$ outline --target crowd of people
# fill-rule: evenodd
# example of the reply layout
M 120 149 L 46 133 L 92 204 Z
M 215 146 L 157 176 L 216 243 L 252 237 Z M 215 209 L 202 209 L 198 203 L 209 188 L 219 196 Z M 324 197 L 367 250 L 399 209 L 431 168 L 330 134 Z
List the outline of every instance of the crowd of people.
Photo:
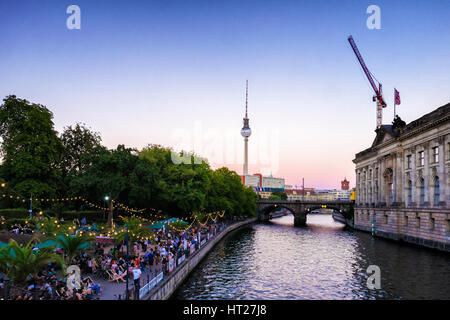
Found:
M 67 279 L 70 279 L 70 275 L 65 279 L 59 278 L 60 272 L 56 271 L 56 264 L 49 264 L 46 268 L 33 277 L 29 277 L 25 287 L 12 286 L 7 283 L 8 282 L 2 274 L 0 277 L 0 289 L 2 293 L 2 298 L 14 300 L 91 300 L 98 299 L 102 292 L 102 288 L 92 278 L 88 276 L 81 280 L 78 285 L 68 286 Z M 5 290 L 8 285 L 9 285 L 7 294 Z
M 99 299 L 102 293 L 100 282 L 107 281 L 119 283 L 125 282 L 127 276 L 132 284 L 130 296 L 136 298 L 142 283 L 142 274 L 147 273 L 147 280 L 163 273 L 164 277 L 169 274 L 181 263 L 194 252 L 206 241 L 224 228 L 228 222 L 213 223 L 202 225 L 197 224 L 184 231 L 180 231 L 164 228 L 154 230 L 154 239 L 145 241 L 139 240 L 129 245 L 128 256 L 126 254 L 126 246 L 124 242 L 115 245 L 111 243 L 97 243 L 88 250 L 82 253 L 73 259 L 72 264 L 78 267 L 84 276 L 78 286 L 67 286 L 68 280 L 72 279 L 74 273 L 70 274 L 63 278 L 61 270 L 57 270 L 57 264 L 51 264 L 34 278 L 29 279 L 27 289 L 21 289 L 11 286 L 9 292 L 9 299 L 22 300 L 46 300 L 50 299 L 71 300 L 82 300 Z M 6 285 L 0 274 L 0 291 Z

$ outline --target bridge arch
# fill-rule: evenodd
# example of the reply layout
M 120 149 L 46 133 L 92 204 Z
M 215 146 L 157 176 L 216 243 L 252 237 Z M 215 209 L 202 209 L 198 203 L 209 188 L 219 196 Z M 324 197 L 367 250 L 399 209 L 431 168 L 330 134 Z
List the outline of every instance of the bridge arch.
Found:
M 307 211 L 311 212 L 312 211 L 319 209 L 331 209 L 339 211 L 342 211 L 342 208 L 338 206 L 332 206 L 334 205 L 328 206 L 327 204 L 324 208 L 323 205 L 312 205 L 307 208 Z
M 339 211 L 345 216 L 352 212 L 353 205 L 353 201 L 296 201 L 282 200 L 262 199 L 257 201 L 258 213 L 258 217 L 260 221 L 268 221 L 270 218 L 270 213 L 277 207 L 285 208 L 294 215 L 294 226 L 306 226 L 306 218 L 307 214 L 316 209 L 328 208 Z

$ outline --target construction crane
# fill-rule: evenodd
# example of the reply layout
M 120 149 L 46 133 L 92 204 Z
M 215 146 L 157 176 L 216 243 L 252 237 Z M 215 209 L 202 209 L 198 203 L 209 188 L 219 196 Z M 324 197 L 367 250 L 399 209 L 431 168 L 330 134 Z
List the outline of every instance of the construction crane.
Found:
M 380 128 L 382 124 L 382 108 L 385 108 L 387 106 L 382 96 L 382 84 L 377 81 L 378 87 L 376 84 L 373 76 L 368 69 L 355 43 L 351 35 L 347 38 L 361 66 L 371 85 L 375 93 L 372 100 L 377 102 L 377 128 Z

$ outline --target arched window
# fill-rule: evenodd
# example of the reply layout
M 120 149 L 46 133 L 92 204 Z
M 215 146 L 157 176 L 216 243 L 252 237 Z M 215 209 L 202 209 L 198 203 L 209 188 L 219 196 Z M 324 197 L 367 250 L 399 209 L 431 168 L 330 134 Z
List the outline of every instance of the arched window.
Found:
M 407 202 L 409 206 L 412 202 L 412 181 L 410 180 L 408 180 L 407 187 Z
M 440 190 L 439 177 L 436 176 L 435 178 L 434 187 L 434 205 L 437 206 L 439 205 L 440 199 Z
M 425 201 L 425 183 L 424 178 L 420 178 L 419 182 L 420 196 L 420 205 L 423 205 Z
M 392 168 L 386 168 L 386 169 L 383 174 L 385 186 L 386 186 L 385 194 L 386 198 L 386 202 L 387 204 L 391 204 L 396 201 L 395 200 L 395 194 L 394 189 L 395 189 L 393 176 L 393 172 Z

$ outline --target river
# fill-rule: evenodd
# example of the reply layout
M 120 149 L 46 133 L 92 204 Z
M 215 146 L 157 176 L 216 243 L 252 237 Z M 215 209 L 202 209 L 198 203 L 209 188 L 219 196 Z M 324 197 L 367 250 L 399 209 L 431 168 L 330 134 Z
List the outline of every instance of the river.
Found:
M 364 299 L 450 299 L 450 254 L 378 238 L 373 238 L 370 234 L 351 230 L 344 230 L 344 225 L 333 220 L 330 214 L 309 214 L 307 220 L 307 228 L 294 228 L 292 215 L 284 216 L 273 220 L 268 224 L 255 224 L 235 231 L 222 240 L 195 269 L 174 295 L 174 299 L 212 300 L 217 299 Z M 369 290 L 367 286 L 368 273 L 366 271 L 369 265 L 379 266 L 381 273 L 381 288 Z

